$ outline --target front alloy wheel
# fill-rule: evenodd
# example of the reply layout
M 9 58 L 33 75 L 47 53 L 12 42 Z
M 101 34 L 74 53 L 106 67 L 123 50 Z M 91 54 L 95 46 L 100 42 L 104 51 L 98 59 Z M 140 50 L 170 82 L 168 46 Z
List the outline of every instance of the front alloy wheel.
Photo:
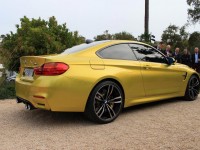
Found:
M 100 123 L 107 123 L 111 122 L 115 119 L 116 119 L 122 109 L 124 102 L 123 94 L 121 88 L 115 83 L 111 81 L 106 81 L 97 85 L 92 92 L 90 96 L 87 104 L 85 113 L 87 117 L 93 121 Z
M 185 99 L 190 101 L 195 100 L 197 99 L 199 92 L 200 85 L 199 78 L 197 76 L 193 75 L 192 75 L 188 82 L 187 88 L 185 94 Z

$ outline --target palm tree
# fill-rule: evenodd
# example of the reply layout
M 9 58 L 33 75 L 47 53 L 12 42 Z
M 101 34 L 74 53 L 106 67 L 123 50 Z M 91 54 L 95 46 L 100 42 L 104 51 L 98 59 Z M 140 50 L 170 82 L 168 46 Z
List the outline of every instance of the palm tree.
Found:
M 149 0 L 145 0 L 145 18 L 144 29 L 145 41 L 149 41 Z

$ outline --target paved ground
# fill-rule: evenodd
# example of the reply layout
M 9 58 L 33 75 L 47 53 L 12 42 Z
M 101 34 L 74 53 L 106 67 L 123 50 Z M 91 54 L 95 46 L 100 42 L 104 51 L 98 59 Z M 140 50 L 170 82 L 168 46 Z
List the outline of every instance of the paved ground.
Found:
M 16 104 L 14 100 L 8 100 L 0 101 L 0 150 L 15 149 L 15 150 L 32 149 L 96 149 L 118 149 L 151 150 L 161 149 L 162 150 L 170 149 L 175 150 L 200 150 L 200 97 L 197 101 L 189 102 L 178 100 L 171 100 L 138 106 L 135 106 L 125 110 L 119 117 L 117 120 L 112 123 L 104 125 L 98 125 L 86 120 L 81 113 L 56 113 L 40 110 L 26 111 L 23 104 Z

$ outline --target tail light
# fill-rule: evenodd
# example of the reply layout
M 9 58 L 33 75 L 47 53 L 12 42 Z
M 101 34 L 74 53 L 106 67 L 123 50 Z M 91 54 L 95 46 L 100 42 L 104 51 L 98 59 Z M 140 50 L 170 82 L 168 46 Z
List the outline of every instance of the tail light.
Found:
M 46 63 L 42 66 L 37 68 L 34 68 L 34 74 L 37 75 L 52 76 L 56 75 L 60 75 L 67 71 L 69 68 L 69 66 L 67 64 L 58 62 L 53 62 L 51 63 Z

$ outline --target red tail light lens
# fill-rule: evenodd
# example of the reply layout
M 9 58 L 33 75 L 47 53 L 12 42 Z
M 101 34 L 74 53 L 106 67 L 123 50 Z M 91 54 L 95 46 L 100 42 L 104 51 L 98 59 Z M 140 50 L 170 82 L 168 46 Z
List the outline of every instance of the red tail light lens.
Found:
M 69 66 L 67 64 L 58 62 L 54 62 L 52 63 L 46 63 L 42 66 L 37 68 L 34 68 L 34 71 L 35 75 L 40 75 L 49 76 L 60 75 L 67 71 L 69 68 Z

